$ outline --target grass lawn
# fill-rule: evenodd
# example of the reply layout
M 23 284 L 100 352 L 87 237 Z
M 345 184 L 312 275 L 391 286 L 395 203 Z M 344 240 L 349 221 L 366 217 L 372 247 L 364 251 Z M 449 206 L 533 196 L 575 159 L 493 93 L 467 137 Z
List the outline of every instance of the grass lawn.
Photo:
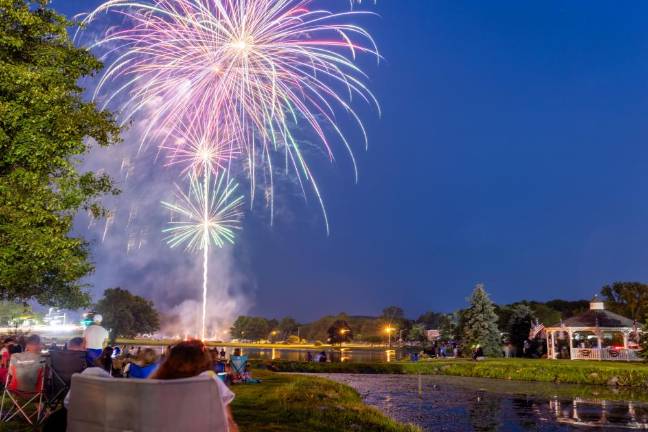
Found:
M 424 374 L 490 378 L 513 380 L 596 385 L 614 385 L 648 389 L 648 364 L 643 363 L 555 360 L 521 359 L 490 359 L 482 361 L 473 361 L 465 359 L 449 359 L 447 360 L 430 360 L 415 362 L 371 363 L 313 363 L 277 361 L 271 363 L 278 371 L 289 372 L 354 373 Z
M 242 432 L 297 432 L 310 431 L 333 432 L 361 431 L 382 432 L 421 432 L 417 427 L 398 423 L 385 416 L 377 410 L 364 404 L 357 392 L 349 387 L 318 378 L 294 375 L 287 375 L 255 370 L 253 375 L 263 380 L 261 384 L 238 385 L 231 389 L 237 394 L 232 406 L 235 419 Z

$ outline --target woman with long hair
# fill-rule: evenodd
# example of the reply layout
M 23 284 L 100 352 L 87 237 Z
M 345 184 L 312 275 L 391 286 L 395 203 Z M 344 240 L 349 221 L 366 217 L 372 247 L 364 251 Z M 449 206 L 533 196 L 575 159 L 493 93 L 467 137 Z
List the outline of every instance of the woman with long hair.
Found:
M 200 341 L 188 341 L 177 344 L 170 349 L 165 360 L 155 372 L 149 377 L 152 379 L 169 380 L 187 378 L 206 375 L 212 377 L 219 387 L 219 392 L 226 410 L 226 414 L 229 428 L 229 432 L 238 432 L 238 428 L 233 418 L 229 404 L 231 403 L 235 396 L 231 391 L 215 374 L 212 369 L 213 366 L 211 356 L 205 345 Z

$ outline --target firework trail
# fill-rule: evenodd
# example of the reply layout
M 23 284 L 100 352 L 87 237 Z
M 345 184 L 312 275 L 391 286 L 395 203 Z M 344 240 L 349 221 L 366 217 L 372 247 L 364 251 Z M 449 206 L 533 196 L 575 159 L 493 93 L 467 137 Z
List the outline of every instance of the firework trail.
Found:
M 190 188 L 187 194 L 177 184 L 177 204 L 162 202 L 163 206 L 169 210 L 180 219 L 172 221 L 169 228 L 162 230 L 167 235 L 166 239 L 169 246 L 173 248 L 184 245 L 187 250 L 201 250 L 203 255 L 203 294 L 201 338 L 205 340 L 207 295 L 208 289 L 208 257 L 211 243 L 221 248 L 227 243 L 234 243 L 235 231 L 240 229 L 240 224 L 242 216 L 241 207 L 244 198 L 236 194 L 237 186 L 232 180 L 228 180 L 224 173 L 216 174 L 212 186 L 210 181 L 211 175 L 210 171 L 206 169 L 203 175 L 202 182 L 194 172 L 189 175 Z
M 353 10 L 334 12 L 316 8 L 313 0 L 109 0 L 85 17 L 82 23 L 88 26 L 110 11 L 123 17 L 120 27 L 110 27 L 91 48 L 103 48 L 108 66 L 97 86 L 95 95 L 108 94 L 104 108 L 119 102 L 124 123 L 146 111 L 150 120 L 140 145 L 155 143 L 166 155 L 168 165 L 182 165 L 191 182 L 190 194 L 179 194 L 182 205 L 165 206 L 188 218 L 166 230 L 171 247 L 184 244 L 189 248 L 203 250 L 204 268 L 203 293 L 205 297 L 208 271 L 207 254 L 210 244 L 222 245 L 233 240 L 233 230 L 240 219 L 240 200 L 229 193 L 229 177 L 243 174 L 250 182 L 250 206 L 254 204 L 258 178 L 266 178 L 271 221 L 273 217 L 275 158 L 285 165 L 285 172 L 293 172 L 306 196 L 305 185 L 309 183 L 320 204 L 327 232 L 329 224 L 320 190 L 294 130 L 299 128 L 316 137 L 330 160 L 334 160 L 333 137 L 347 150 L 358 177 L 355 159 L 350 144 L 335 118 L 338 111 L 348 114 L 355 122 L 367 145 L 367 133 L 351 102 L 355 97 L 379 109 L 379 103 L 365 84 L 367 77 L 355 63 L 359 53 L 380 57 L 375 42 L 366 30 L 349 22 L 370 12 Z M 233 210 L 236 217 L 215 217 L 214 201 L 225 214 Z M 231 173 L 233 161 L 239 161 L 240 173 Z M 219 183 L 212 190 L 210 178 L 213 174 Z M 350 0 L 351 7 L 363 0 Z

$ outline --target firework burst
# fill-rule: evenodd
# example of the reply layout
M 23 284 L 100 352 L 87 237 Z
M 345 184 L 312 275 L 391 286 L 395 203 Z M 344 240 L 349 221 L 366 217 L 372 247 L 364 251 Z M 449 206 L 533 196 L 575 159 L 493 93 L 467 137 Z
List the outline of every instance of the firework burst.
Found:
M 353 118 L 367 141 L 363 125 L 349 102 L 355 96 L 378 107 L 378 103 L 364 83 L 366 76 L 354 62 L 359 52 L 380 57 L 375 44 L 368 31 L 349 22 L 351 18 L 367 14 L 363 11 L 348 11 L 337 13 L 310 7 L 316 2 L 309 0 L 158 0 L 152 1 L 112 0 L 105 3 L 85 18 L 86 24 L 96 20 L 102 12 L 112 11 L 123 15 L 126 28 L 110 32 L 95 46 L 116 47 L 106 55 L 112 59 L 96 90 L 99 95 L 111 81 L 121 80 L 121 84 L 105 104 L 126 93 L 127 101 L 123 106 L 124 122 L 146 108 L 152 119 L 141 141 L 147 142 L 155 130 L 172 130 L 179 120 L 204 124 L 217 117 L 219 126 L 228 130 L 227 136 L 236 142 L 246 160 L 253 202 L 258 169 L 272 172 L 274 154 L 281 153 L 281 161 L 299 177 L 300 184 L 310 182 L 324 210 L 320 193 L 306 158 L 293 131 L 298 124 L 307 125 L 317 137 L 331 160 L 334 154 L 327 132 L 332 131 L 347 150 L 355 168 L 355 160 L 350 144 L 336 121 L 336 110 L 342 110 Z
M 174 248 L 184 245 L 187 250 L 203 250 L 212 244 L 218 247 L 222 247 L 228 243 L 234 243 L 235 233 L 239 229 L 242 216 L 241 208 L 243 201 L 243 197 L 237 194 L 237 185 L 224 174 L 216 174 L 212 184 L 209 173 L 206 179 L 201 180 L 197 175 L 190 173 L 189 178 L 190 187 L 188 193 L 176 184 L 177 192 L 176 203 L 162 202 L 163 206 L 172 212 L 174 219 L 163 232 L 167 235 L 166 240 L 170 247 Z

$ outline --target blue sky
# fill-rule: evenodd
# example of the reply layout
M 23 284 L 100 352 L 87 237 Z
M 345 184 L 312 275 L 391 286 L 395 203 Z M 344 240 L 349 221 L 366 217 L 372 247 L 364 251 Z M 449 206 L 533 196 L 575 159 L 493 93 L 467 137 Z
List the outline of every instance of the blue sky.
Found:
M 391 304 L 401 305 L 411 317 L 429 309 L 447 311 L 462 307 L 474 283 L 483 281 L 495 301 L 504 303 L 521 299 L 590 298 L 603 284 L 617 280 L 648 280 L 648 258 L 648 179 L 646 175 L 648 118 L 648 2 L 552 1 L 547 2 L 434 0 L 379 0 L 377 6 L 367 5 L 381 16 L 364 22 L 376 38 L 385 60 L 379 67 L 369 60 L 361 61 L 384 110 L 381 119 L 370 109 L 360 106 L 371 141 L 368 153 L 356 144 L 361 181 L 354 185 L 352 171 L 342 152 L 336 165 L 316 165 L 331 222 L 331 235 L 327 237 L 314 202 L 307 207 L 296 201 L 289 214 L 270 228 L 265 213 L 249 215 L 238 252 L 254 283 L 254 312 L 271 316 L 293 315 L 302 321 L 338 311 L 370 315 Z M 86 11 L 99 3 L 93 0 L 54 0 L 54 7 L 70 15 Z M 109 283 L 98 278 L 92 281 L 98 285 Z M 327 2 L 343 6 L 347 0 Z

